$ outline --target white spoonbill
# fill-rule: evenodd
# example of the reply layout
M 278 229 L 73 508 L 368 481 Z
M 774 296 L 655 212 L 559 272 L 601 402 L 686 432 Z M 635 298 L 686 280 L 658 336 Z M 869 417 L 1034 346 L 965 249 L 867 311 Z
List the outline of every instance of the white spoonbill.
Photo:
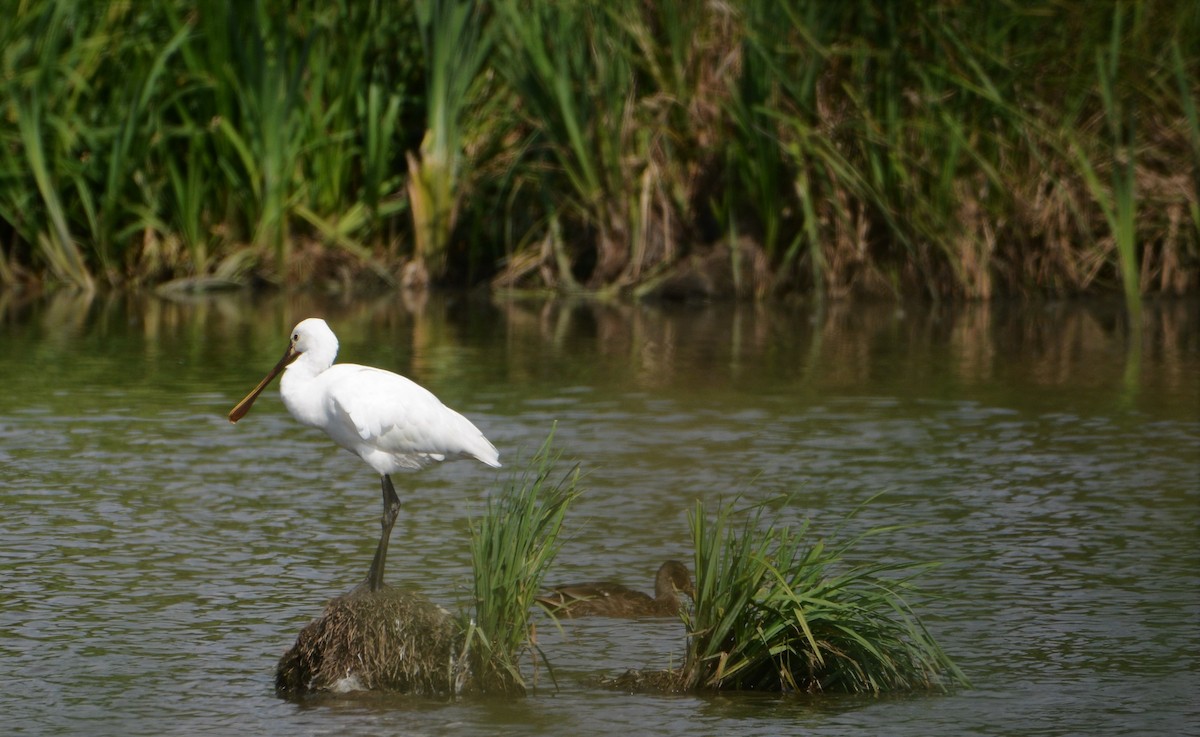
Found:
M 295 325 L 285 354 L 259 385 L 229 412 L 229 421 L 235 423 L 247 414 L 259 395 L 282 370 L 281 395 L 287 409 L 299 423 L 324 430 L 337 444 L 360 457 L 380 475 L 383 495 L 382 533 L 366 582 L 371 592 L 381 589 L 389 538 L 401 505 L 389 475 L 402 470 L 418 470 L 433 462 L 473 458 L 491 467 L 500 467 L 498 451 L 469 420 L 443 404 L 431 392 L 403 376 L 377 368 L 345 363 L 334 365 L 339 346 L 337 338 L 324 320 L 310 317 Z

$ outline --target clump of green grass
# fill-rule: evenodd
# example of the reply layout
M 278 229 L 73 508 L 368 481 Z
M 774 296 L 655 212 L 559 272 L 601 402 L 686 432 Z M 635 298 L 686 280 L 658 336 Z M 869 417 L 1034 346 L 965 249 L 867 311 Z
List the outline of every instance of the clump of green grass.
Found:
M 683 616 L 689 635 L 686 661 L 679 678 L 683 689 L 753 690 L 870 693 L 949 688 L 966 684 L 966 678 L 928 633 L 903 596 L 913 592 L 912 579 L 930 565 L 911 563 L 848 565 L 845 558 L 861 536 L 833 546 L 811 538 L 807 521 L 795 530 L 766 517 L 767 503 L 759 503 L 742 510 L 723 503 L 711 517 L 700 502 L 689 517 L 695 546 L 695 608 Z
M 533 646 L 529 618 L 544 577 L 560 547 L 558 536 L 566 510 L 579 493 L 577 466 L 560 475 L 558 469 L 560 453 L 552 450 L 552 432 L 522 474 L 512 479 L 498 495 L 489 499 L 485 516 L 472 526 L 471 545 L 474 574 L 474 617 L 465 616 L 462 625 L 465 632 L 463 654 L 469 665 L 475 690 L 490 693 L 524 694 L 527 685 L 520 669 L 520 660 Z

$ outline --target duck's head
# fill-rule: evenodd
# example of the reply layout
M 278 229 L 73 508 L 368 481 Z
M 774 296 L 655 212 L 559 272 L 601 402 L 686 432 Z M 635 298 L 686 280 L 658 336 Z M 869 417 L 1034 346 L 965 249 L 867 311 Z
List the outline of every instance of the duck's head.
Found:
M 668 560 L 662 564 L 657 574 L 655 589 L 657 597 L 672 596 L 678 593 L 685 593 L 694 599 L 695 594 L 693 584 L 688 569 L 683 563 L 673 560 Z

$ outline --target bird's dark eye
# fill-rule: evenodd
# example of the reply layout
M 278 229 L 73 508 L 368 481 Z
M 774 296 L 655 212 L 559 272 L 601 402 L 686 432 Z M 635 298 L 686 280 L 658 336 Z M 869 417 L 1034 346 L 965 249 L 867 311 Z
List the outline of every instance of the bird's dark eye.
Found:
M 299 341 L 298 340 L 299 337 L 298 332 L 297 334 L 293 334 L 292 339 L 293 342 Z

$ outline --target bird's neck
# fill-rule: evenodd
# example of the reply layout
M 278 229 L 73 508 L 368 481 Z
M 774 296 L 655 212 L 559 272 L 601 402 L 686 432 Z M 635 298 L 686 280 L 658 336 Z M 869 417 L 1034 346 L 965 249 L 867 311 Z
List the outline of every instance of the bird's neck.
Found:
M 332 365 L 332 359 L 316 356 L 306 352 L 286 368 L 283 377 L 284 383 L 290 379 L 292 383 L 302 383 L 313 380 Z
M 323 413 L 324 398 L 322 393 L 315 390 L 314 384 L 329 365 L 313 360 L 306 354 L 287 367 L 280 381 L 280 393 L 286 408 L 295 419 L 305 425 L 318 426 Z

